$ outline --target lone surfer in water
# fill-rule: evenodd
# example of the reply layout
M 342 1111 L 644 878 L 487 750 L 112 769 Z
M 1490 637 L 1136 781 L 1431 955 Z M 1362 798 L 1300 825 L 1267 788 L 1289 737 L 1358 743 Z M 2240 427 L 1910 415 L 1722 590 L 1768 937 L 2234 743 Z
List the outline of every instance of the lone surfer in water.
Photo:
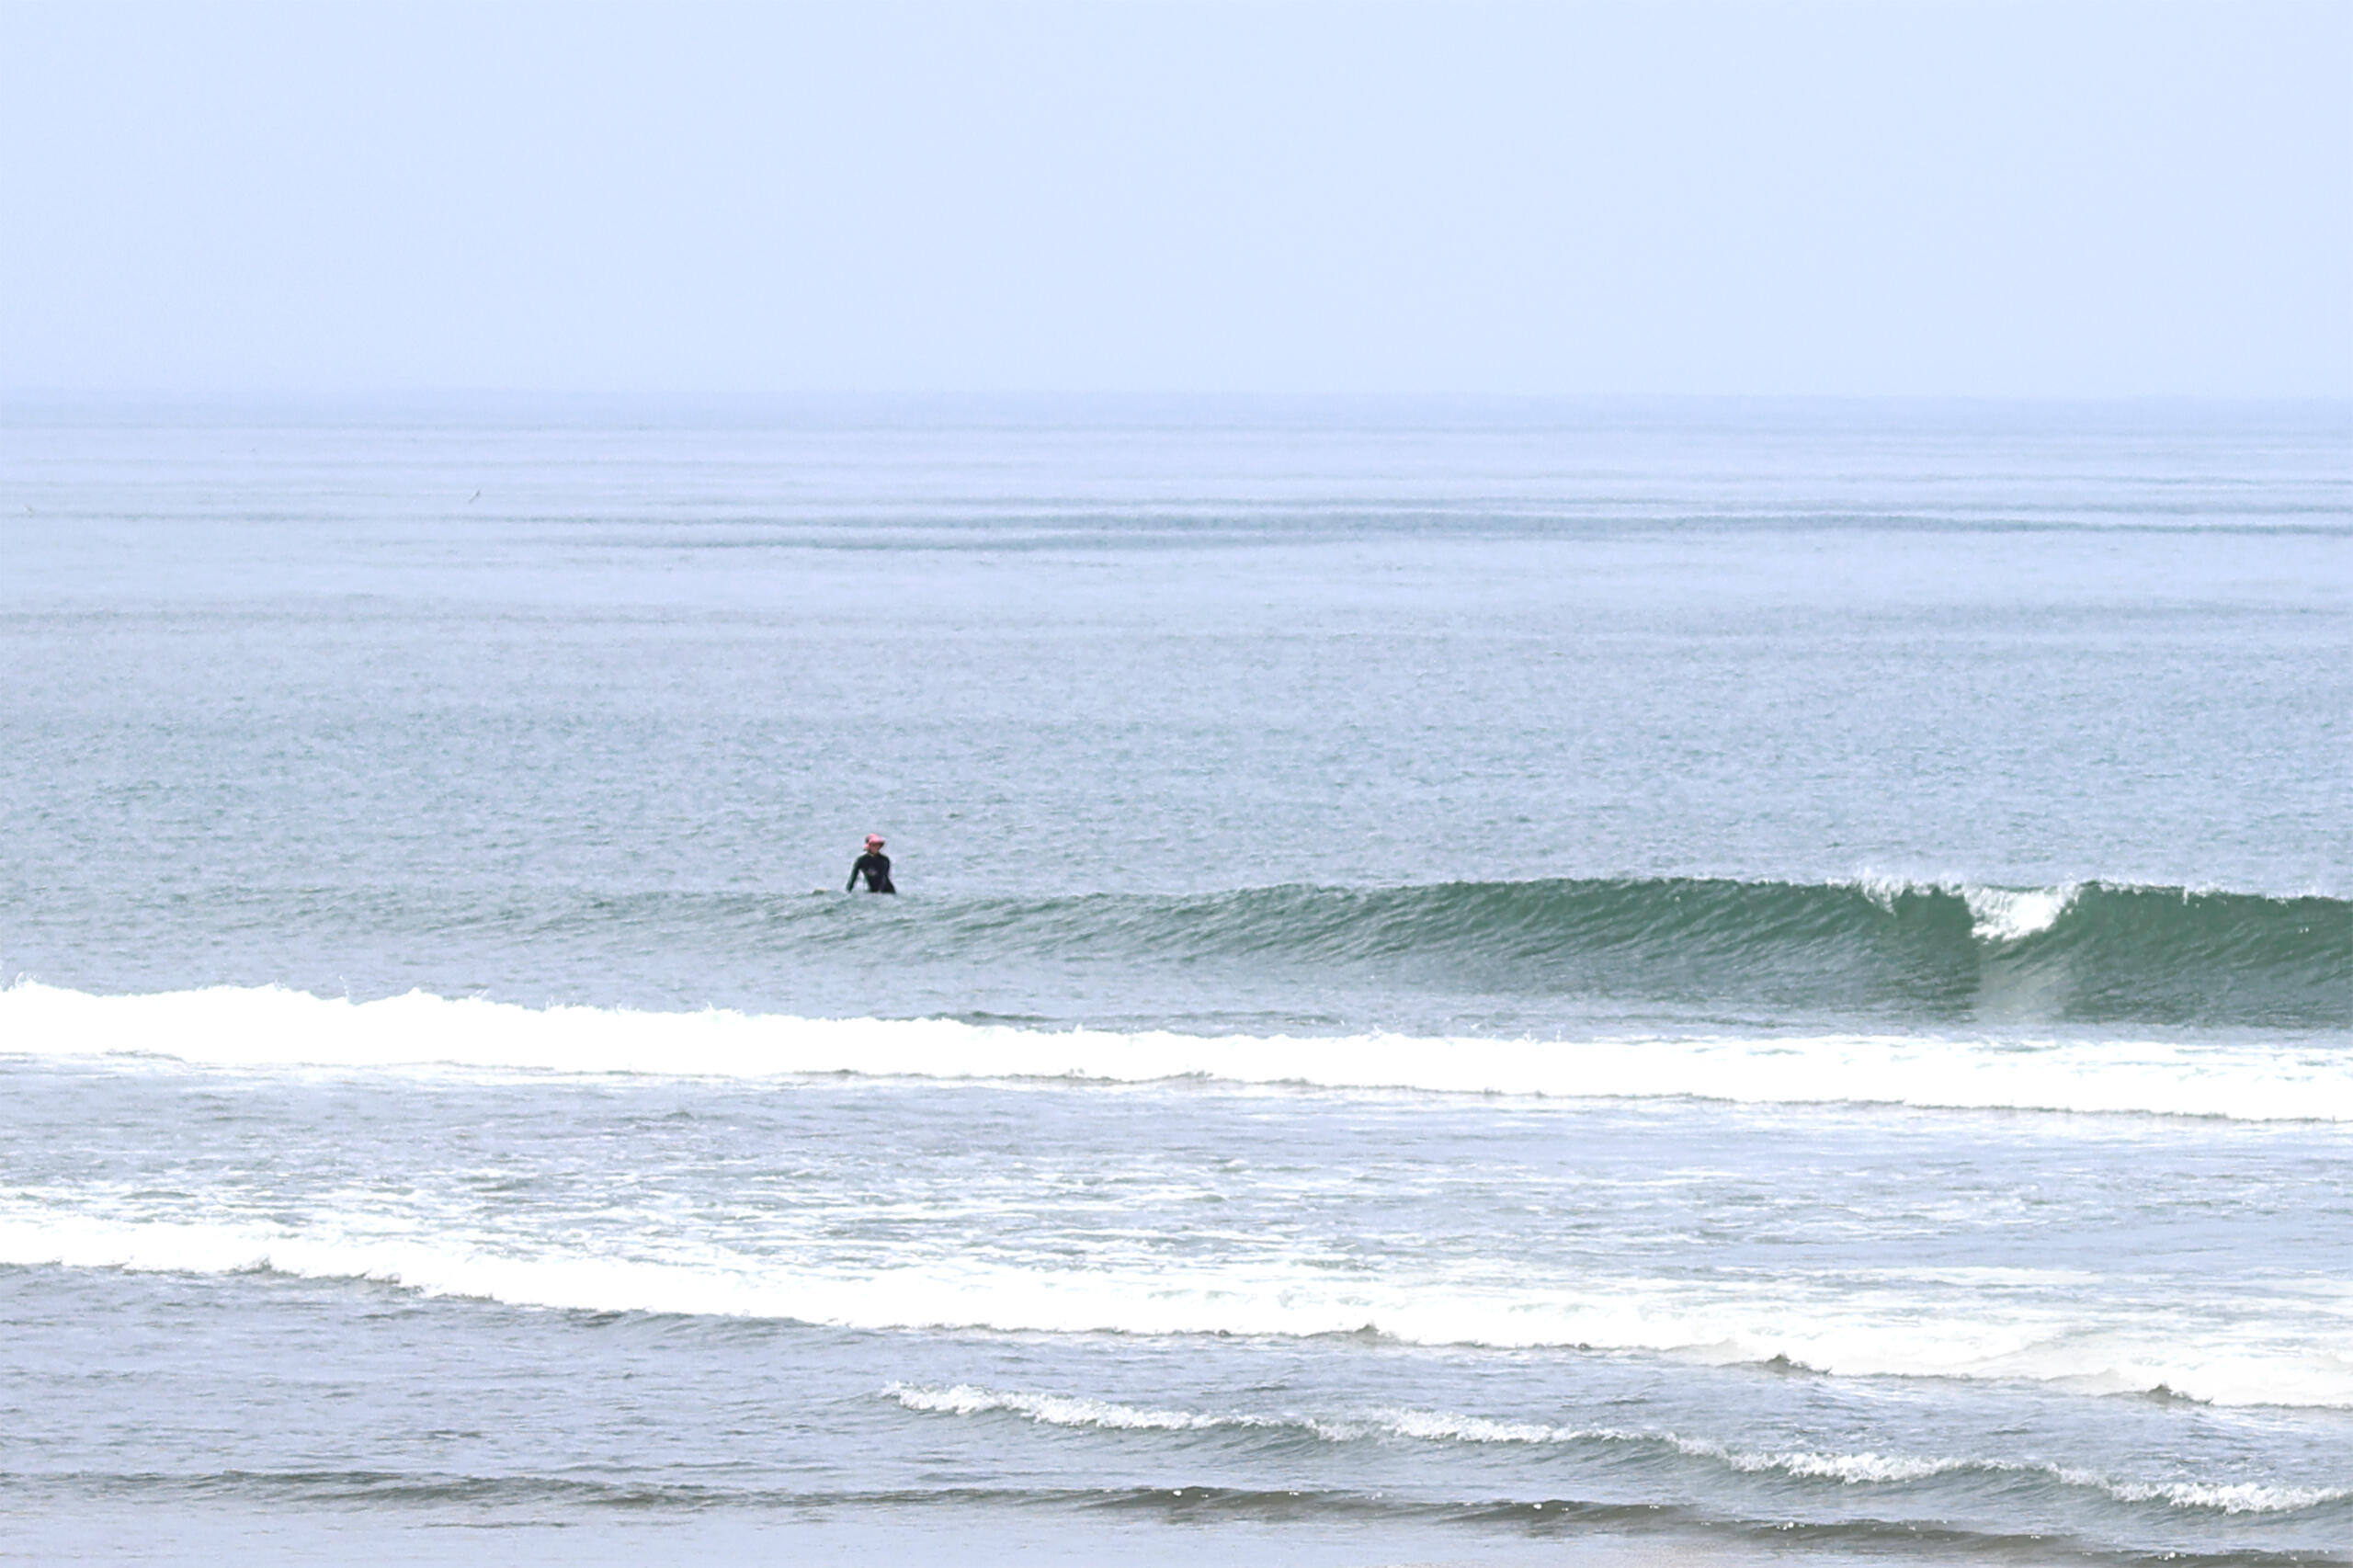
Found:
M 865 851 L 853 864 L 846 891 L 855 891 L 859 878 L 864 877 L 870 893 L 894 894 L 896 891 L 891 877 L 891 860 L 882 851 L 885 841 L 879 835 L 869 835 L 865 841 Z

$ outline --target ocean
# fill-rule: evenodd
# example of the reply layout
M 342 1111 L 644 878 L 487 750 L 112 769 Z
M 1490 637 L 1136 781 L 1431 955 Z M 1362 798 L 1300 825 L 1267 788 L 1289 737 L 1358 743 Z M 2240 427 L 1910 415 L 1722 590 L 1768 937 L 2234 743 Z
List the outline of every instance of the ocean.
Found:
M 868 399 L 11 404 L 0 437 L 0 1560 L 50 1562 L 2350 1562 L 2353 1538 L 2353 411 L 2343 405 Z M 898 897 L 842 891 L 866 834 L 887 837 Z

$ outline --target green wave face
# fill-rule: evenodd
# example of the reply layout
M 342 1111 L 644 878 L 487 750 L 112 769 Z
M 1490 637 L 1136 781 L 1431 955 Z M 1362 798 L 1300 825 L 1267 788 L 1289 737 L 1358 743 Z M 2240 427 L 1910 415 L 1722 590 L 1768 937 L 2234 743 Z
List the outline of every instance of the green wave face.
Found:
M 1304 978 L 1371 971 L 1389 981 L 1478 994 L 1724 1000 L 1796 1008 L 2003 1020 L 2058 1019 L 2328 1028 L 2353 1026 L 2353 902 L 2321 896 L 2288 898 L 2094 883 L 2043 890 L 1677 879 L 1452 883 L 1370 890 L 1288 886 L 1182 898 L 1107 895 L 1029 902 L 986 901 L 934 908 L 929 940 L 983 958 L 992 950 L 1090 960 L 1288 968 Z

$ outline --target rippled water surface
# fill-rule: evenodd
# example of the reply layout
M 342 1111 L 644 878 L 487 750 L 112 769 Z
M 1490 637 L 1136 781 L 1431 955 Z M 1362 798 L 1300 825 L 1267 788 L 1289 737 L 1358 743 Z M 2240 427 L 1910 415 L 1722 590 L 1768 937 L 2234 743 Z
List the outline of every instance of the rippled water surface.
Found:
M 47 1561 L 2353 1561 L 2353 468 L 2342 408 L 1860 406 L 1061 408 L 14 410 L 0 432 L 0 1532 Z M 888 835 L 900 897 L 838 891 L 867 832 Z

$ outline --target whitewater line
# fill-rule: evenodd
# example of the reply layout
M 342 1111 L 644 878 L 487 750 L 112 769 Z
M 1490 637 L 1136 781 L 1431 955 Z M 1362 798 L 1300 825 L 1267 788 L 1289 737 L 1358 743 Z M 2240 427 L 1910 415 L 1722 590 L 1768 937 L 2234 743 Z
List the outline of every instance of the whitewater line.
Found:
M 416 993 L 361 1004 L 267 986 L 102 997 L 30 983 L 0 991 L 0 1055 L 52 1060 L 167 1062 L 220 1070 L 447 1071 L 767 1080 L 824 1074 L 960 1081 L 1060 1080 L 1135 1085 L 1193 1077 L 1247 1085 L 1571 1098 L 1694 1098 L 1747 1104 L 1870 1104 L 1949 1109 L 2135 1114 L 2256 1121 L 2353 1122 L 2353 1052 L 2322 1047 L 2138 1041 L 2010 1041 L 1892 1036 L 1541 1040 L 1367 1035 L 1330 1038 L 1033 1029 L 940 1019 L 810 1018 L 721 1011 L 666 1013 L 580 1006 L 540 1008 Z

